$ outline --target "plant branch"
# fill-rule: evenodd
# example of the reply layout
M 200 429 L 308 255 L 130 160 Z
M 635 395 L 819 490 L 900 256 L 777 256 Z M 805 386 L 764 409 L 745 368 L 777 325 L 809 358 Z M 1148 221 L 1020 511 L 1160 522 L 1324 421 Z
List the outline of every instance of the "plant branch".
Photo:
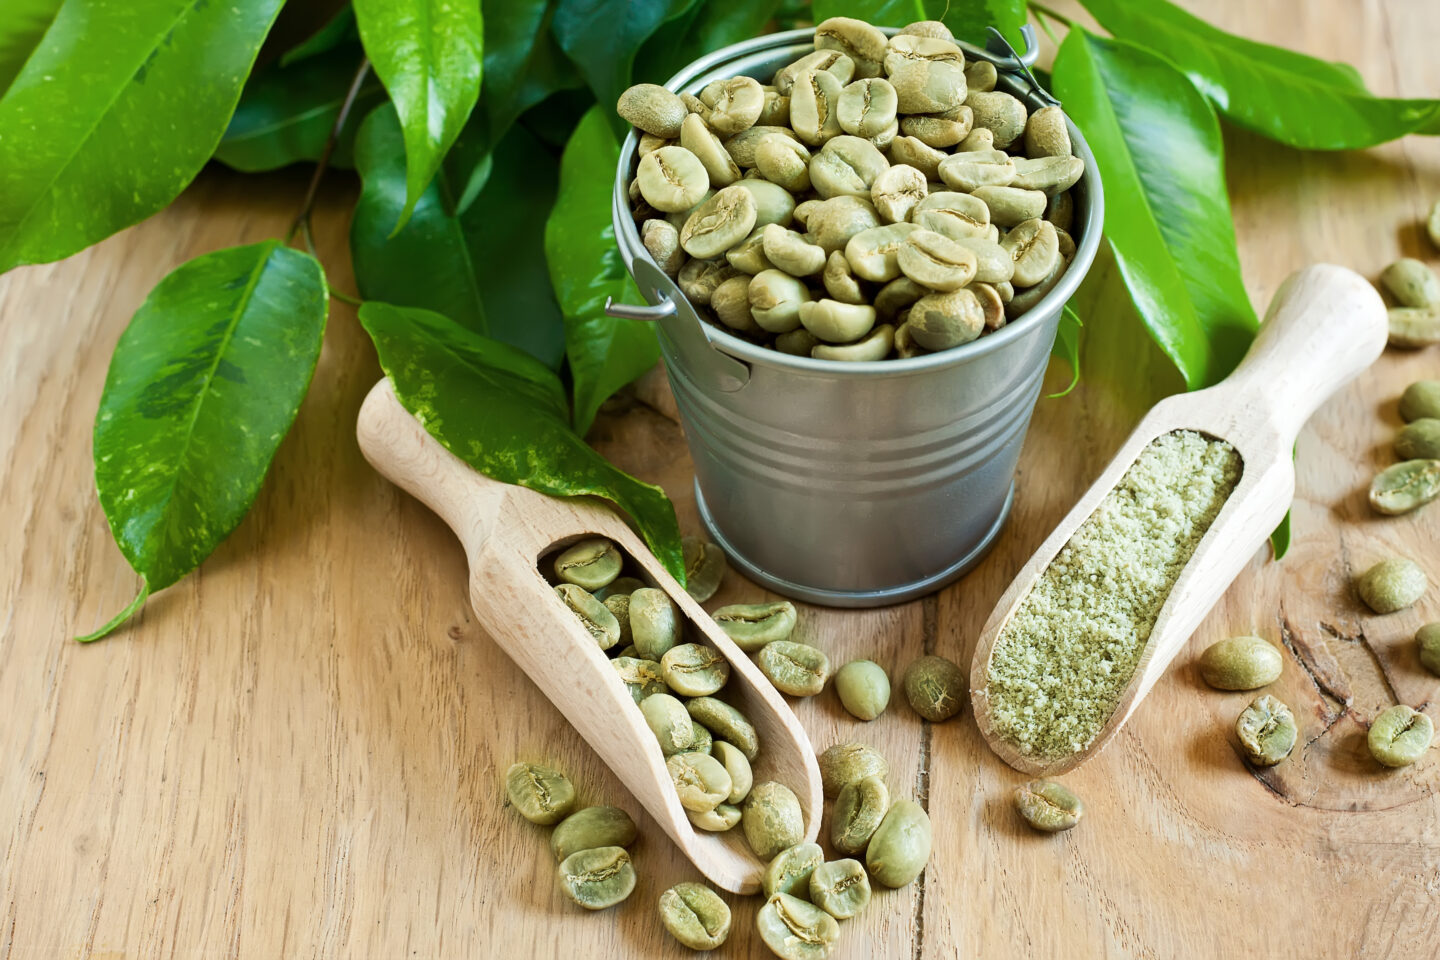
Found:
M 320 184 L 327 170 L 337 143 L 369 71 L 370 65 L 368 59 L 362 59 L 319 158 L 300 209 L 286 236 L 286 243 L 291 242 L 297 233 L 303 229 L 308 233 L 310 219 Z
M 1075 25 L 1072 19 L 1045 5 L 1032 0 L 1028 5 L 1030 9 L 1043 16 L 1051 19 L 1062 24 L 1067 28 L 1071 28 Z

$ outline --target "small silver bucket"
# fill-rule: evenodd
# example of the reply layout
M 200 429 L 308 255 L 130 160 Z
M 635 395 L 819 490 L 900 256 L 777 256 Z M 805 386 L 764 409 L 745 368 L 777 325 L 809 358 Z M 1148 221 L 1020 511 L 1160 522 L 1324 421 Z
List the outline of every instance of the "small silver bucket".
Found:
M 795 357 L 755 345 L 701 320 L 675 283 L 659 269 L 644 247 L 629 209 L 627 190 L 638 140 L 633 131 L 622 146 L 613 198 L 615 231 L 622 257 L 650 307 L 614 307 L 614 314 L 656 320 L 666 370 L 681 414 L 696 473 L 697 503 L 710 534 L 746 576 L 783 595 L 828 606 L 867 607 L 902 602 L 938 589 L 973 567 L 993 543 L 1011 509 L 1015 465 L 1048 362 L 1062 308 L 1089 269 L 1102 235 L 1102 195 L 1093 155 L 1074 124 L 1069 125 L 1073 147 L 1088 173 L 1073 190 L 1078 250 L 1065 275 L 1040 302 L 1016 321 L 961 347 L 910 359 L 845 363 Z M 768 82 L 774 71 L 813 49 L 813 31 L 801 29 L 732 45 L 697 61 L 668 81 L 670 90 L 696 92 L 713 79 L 745 74 Z M 1054 102 L 1028 79 L 1028 59 L 963 45 L 967 58 L 992 60 L 1001 71 L 998 87 L 1022 98 L 1032 110 Z

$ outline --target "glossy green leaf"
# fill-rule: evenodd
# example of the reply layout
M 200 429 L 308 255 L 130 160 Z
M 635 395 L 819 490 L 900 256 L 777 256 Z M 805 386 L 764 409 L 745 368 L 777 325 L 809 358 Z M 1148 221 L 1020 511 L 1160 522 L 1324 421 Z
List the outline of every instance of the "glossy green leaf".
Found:
M 548 282 L 544 243 L 545 218 L 554 201 L 559 167 L 554 155 L 522 127 L 515 127 L 496 150 L 494 170 L 476 204 L 463 215 L 452 214 L 451 184 L 444 169 L 421 196 L 408 223 L 392 235 L 392 227 L 407 198 L 402 134 L 392 106 L 378 108 L 363 124 L 357 145 L 357 166 L 364 184 L 351 225 L 351 250 L 357 284 L 364 298 L 433 310 L 472 330 L 524 350 L 551 367 L 558 367 L 564 348 L 564 323 Z
M 318 56 L 341 47 L 359 43 L 359 34 L 352 6 L 346 5 L 339 10 L 327 24 L 303 42 L 286 51 L 279 59 L 280 66 L 287 67 L 312 57 Z
M 1272 548 L 1272 560 L 1279 561 L 1287 554 L 1291 544 L 1291 529 L 1292 515 L 1291 511 L 1287 511 L 1281 523 L 1271 535 L 1270 540 Z
M 371 301 L 362 305 L 358 316 L 377 347 L 380 362 L 403 405 L 450 451 L 489 477 L 557 496 L 599 496 L 625 509 L 656 556 L 683 583 L 683 567 L 679 530 L 672 505 L 660 488 L 641 482 L 612 466 L 570 429 L 563 388 L 555 374 L 526 354 L 472 332 L 434 312 Z
M 169 204 L 210 158 L 228 122 L 258 50 L 282 0 L 233 0 L 223 3 L 188 0 L 101 3 L 67 0 L 36 50 L 0 102 L 0 273 L 20 264 L 56 261 L 135 223 Z
M 1064 389 L 1048 396 L 1052 399 L 1064 397 L 1071 393 L 1079 383 L 1081 370 L 1080 361 L 1080 343 L 1083 325 L 1081 318 L 1070 305 L 1066 304 L 1062 310 L 1055 341 L 1052 347 L 1051 356 L 1066 362 L 1072 371 L 1072 379 Z
M 663 83 L 695 59 L 730 45 L 762 34 L 778 9 L 780 0 L 731 0 L 731 2 L 698 2 L 682 15 L 662 25 L 642 46 L 635 62 L 634 80 Z
M 1302 149 L 1358 149 L 1393 140 L 1410 133 L 1440 134 L 1440 100 L 1381 98 L 1368 93 L 1353 68 L 1238 37 L 1214 27 L 1165 0 L 1081 0 L 1103 27 L 1119 38 L 1139 43 L 1170 60 L 1232 121 L 1268 137 Z
M 404 136 L 407 165 L 407 198 L 394 229 L 404 224 L 424 190 L 428 186 L 477 103 L 481 83 L 483 42 L 480 0 L 355 0 L 354 7 L 363 45 L 398 112 Z
M 1022 43 L 1020 29 L 1026 22 L 1026 0 L 816 0 L 813 4 L 814 18 L 817 23 L 833 16 L 847 16 L 865 20 L 878 26 L 901 27 L 918 20 L 931 19 L 943 21 L 956 37 L 983 47 L 987 39 L 987 28 L 993 25 L 1019 50 Z
M 1139 311 L 1151 333 L 1193 389 L 1221 380 L 1239 361 L 1259 325 L 1242 282 L 1231 212 L 1225 190 L 1223 148 L 1218 123 L 1210 106 L 1185 77 L 1160 58 L 1131 43 L 1098 38 L 1077 26 L 1067 35 L 1054 64 L 1055 90 L 1094 151 L 1105 192 L 1105 232 Z
M 63 0 L 5 0 L 0 5 L 0 94 L 2 94 L 22 68 L 52 22 Z
M 630 85 L 634 59 L 642 44 L 665 22 L 684 13 L 696 0 L 558 0 L 553 21 L 553 30 L 560 47 L 576 65 L 598 101 L 613 108 L 621 92 Z
M 99 497 L 118 547 L 151 592 L 165 588 L 195 568 L 235 529 L 254 501 L 272 459 L 305 394 L 319 355 L 328 302 L 323 270 L 315 258 L 272 241 L 210 253 L 178 267 L 157 286 L 131 320 L 113 354 L 94 428 L 95 476 Z
M 606 297 L 635 304 L 642 301 L 623 264 L 615 239 L 611 211 L 611 194 L 620 150 L 606 119 L 607 107 L 597 105 L 583 117 L 565 150 L 561 163 L 559 197 L 546 225 L 545 246 L 551 282 L 565 318 L 566 355 L 574 384 L 574 428 L 584 436 L 603 400 L 653 366 L 660 354 L 653 325 L 642 321 L 614 319 L 602 312 Z
M 364 55 L 357 43 L 303 59 L 289 67 L 276 65 L 260 71 L 248 82 L 230 124 L 213 156 L 234 169 L 246 172 L 272 170 L 298 162 L 315 162 L 320 158 Z M 352 167 L 355 133 L 367 112 L 386 98 L 383 87 L 373 74 L 368 74 L 330 159 L 330 166 L 346 168 Z

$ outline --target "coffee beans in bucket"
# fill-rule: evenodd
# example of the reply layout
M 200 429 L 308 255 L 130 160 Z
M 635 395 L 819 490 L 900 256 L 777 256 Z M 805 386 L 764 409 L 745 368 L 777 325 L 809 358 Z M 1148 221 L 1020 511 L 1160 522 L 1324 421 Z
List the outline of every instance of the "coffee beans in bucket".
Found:
M 989 61 L 969 62 L 942 24 L 912 23 L 892 38 L 861 20 L 836 16 L 815 27 L 815 50 L 777 71 L 767 84 L 746 75 L 712 81 L 693 96 L 646 83 L 624 91 L 616 110 L 641 133 L 629 195 L 646 249 L 702 315 L 739 336 L 789 354 L 843 362 L 906 358 L 960 346 L 1020 316 L 1053 288 L 1075 253 L 1071 188 L 1086 173 L 1083 161 L 1073 155 L 1065 118 L 1057 105 L 1030 112 L 1020 99 L 996 88 L 997 72 Z

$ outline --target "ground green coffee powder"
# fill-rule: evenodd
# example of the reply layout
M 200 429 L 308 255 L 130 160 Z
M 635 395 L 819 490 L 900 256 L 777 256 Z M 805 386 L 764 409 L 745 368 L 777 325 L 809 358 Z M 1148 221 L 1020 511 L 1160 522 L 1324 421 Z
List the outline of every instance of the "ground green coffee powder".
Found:
M 1058 758 L 1086 748 L 1108 720 L 1141 655 L 1156 620 L 1177 578 L 1241 476 L 1241 458 L 1231 445 L 1188 431 L 1177 431 L 1154 440 L 1040 576 L 996 641 L 986 678 L 994 730 L 1023 753 L 1042 759 Z

